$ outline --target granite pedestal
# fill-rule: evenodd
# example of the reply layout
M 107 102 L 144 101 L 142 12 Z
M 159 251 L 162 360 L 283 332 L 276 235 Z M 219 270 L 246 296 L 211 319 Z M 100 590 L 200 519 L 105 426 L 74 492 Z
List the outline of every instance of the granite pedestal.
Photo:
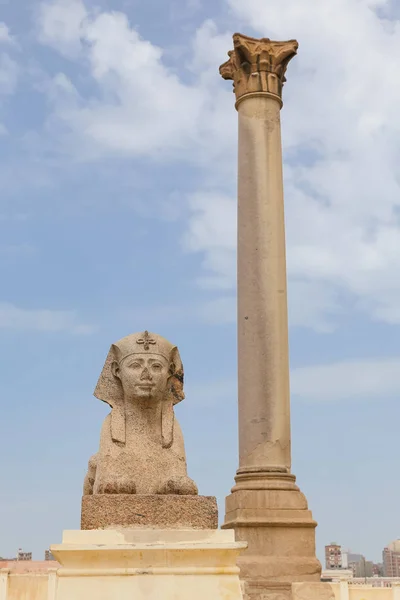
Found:
M 127 527 L 161 529 L 216 529 L 218 525 L 218 512 L 216 498 L 203 496 L 163 495 L 109 494 L 99 494 L 95 495 L 82 496 L 81 530 L 106 529 L 118 527 Z

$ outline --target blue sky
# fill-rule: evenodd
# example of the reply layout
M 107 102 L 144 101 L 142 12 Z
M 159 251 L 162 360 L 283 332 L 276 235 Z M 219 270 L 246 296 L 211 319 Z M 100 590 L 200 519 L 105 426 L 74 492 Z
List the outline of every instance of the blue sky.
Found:
M 96 451 L 101 423 L 108 409 L 91 396 L 110 344 L 123 336 L 145 328 L 160 333 L 179 345 L 186 371 L 186 399 L 176 410 L 185 435 L 190 475 L 198 482 L 200 493 L 218 496 L 221 516 L 237 465 L 235 272 L 236 113 L 230 84 L 219 78 L 218 69 L 231 45 L 231 34 L 237 30 L 250 35 L 300 40 L 299 54 L 289 68 L 282 115 L 284 152 L 289 288 L 293 451 L 293 470 L 319 524 L 317 535 L 319 556 L 324 544 L 334 540 L 377 561 L 385 545 L 398 536 L 398 439 L 400 375 L 399 325 L 400 321 L 400 201 L 398 172 L 400 139 L 398 57 L 400 53 L 400 5 L 384 0 L 339 0 L 330 4 L 316 0 L 243 0 L 107 1 L 58 0 L 26 3 L 22 0 L 0 1 L 0 333 L 2 415 L 0 425 L 2 480 L 0 488 L 0 556 L 14 555 L 20 546 L 41 558 L 46 546 L 60 541 L 62 529 L 79 528 L 81 490 L 88 457 Z

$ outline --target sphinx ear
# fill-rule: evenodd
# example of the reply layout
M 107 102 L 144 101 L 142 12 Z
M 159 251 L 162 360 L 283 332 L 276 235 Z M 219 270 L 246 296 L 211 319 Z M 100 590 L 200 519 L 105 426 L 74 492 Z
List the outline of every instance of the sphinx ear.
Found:
M 117 361 L 112 361 L 111 366 L 111 371 L 114 377 L 120 379 L 120 374 L 119 376 L 120 370 L 119 365 Z
M 177 346 L 172 350 L 171 361 L 171 375 L 170 379 L 171 385 L 170 390 L 173 396 L 173 403 L 174 405 L 181 401 L 185 398 L 184 389 L 184 371 L 182 362 L 179 353 Z

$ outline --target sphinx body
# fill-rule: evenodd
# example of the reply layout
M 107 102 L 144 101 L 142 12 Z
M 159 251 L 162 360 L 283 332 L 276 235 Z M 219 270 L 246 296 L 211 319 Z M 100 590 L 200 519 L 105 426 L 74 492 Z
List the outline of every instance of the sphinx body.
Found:
M 140 334 L 133 334 L 112 345 L 95 391 L 95 396 L 111 405 L 113 410 L 105 419 L 101 432 L 99 450 L 89 461 L 89 467 L 84 484 L 84 494 L 177 494 L 192 495 L 197 494 L 197 485 L 188 477 L 183 437 L 179 424 L 174 415 L 174 404 L 184 399 L 183 384 L 183 368 L 177 348 L 161 337 L 147 332 Z
M 86 477 L 84 488 L 84 494 L 97 494 L 106 493 L 127 494 L 131 493 L 144 494 L 197 494 L 197 488 L 193 481 L 188 478 L 183 438 L 179 423 L 174 418 L 173 435 L 174 439 L 170 448 L 162 448 L 160 426 L 146 432 L 136 421 L 132 423 L 130 417 L 127 418 L 127 432 L 125 445 L 121 446 L 113 441 L 111 435 L 111 415 L 108 415 L 104 422 L 101 433 L 99 452 L 90 459 L 88 473 Z

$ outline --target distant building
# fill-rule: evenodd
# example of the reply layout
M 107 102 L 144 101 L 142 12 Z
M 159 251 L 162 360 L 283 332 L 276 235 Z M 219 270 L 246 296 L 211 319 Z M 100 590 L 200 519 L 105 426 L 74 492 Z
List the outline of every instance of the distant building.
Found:
M 353 577 L 365 577 L 363 566 L 366 559 L 363 555 L 355 553 L 348 551 L 346 559 L 347 561 L 347 568 L 353 572 Z
M 325 562 L 327 571 L 332 571 L 337 570 L 348 571 L 352 573 L 352 577 L 357 578 L 362 578 L 383 577 L 383 565 L 376 565 L 371 561 L 367 561 L 363 554 L 353 553 L 349 550 L 345 550 L 338 543 L 332 543 L 329 545 L 325 546 Z
M 325 566 L 327 570 L 338 569 L 343 569 L 342 556 L 342 551 L 341 546 L 333 542 L 329 545 L 325 546 Z
M 396 540 L 388 545 L 383 551 L 383 569 L 385 577 L 400 577 L 400 540 Z
M 45 561 L 54 561 L 55 559 L 52 554 L 50 550 L 46 550 L 45 553 Z
M 32 561 L 32 552 L 25 552 L 20 548 L 18 551 L 17 557 L 17 561 Z
M 363 555 L 349 552 L 347 557 L 348 559 L 348 563 L 357 563 L 363 560 L 364 559 Z
M 381 563 L 373 563 L 373 577 L 383 577 L 384 575 L 384 571 L 383 564 Z
M 373 563 L 370 561 L 366 561 L 364 556 L 362 559 L 356 563 L 352 563 L 353 569 L 353 576 L 356 578 L 369 578 L 373 577 Z
M 348 568 L 348 557 L 350 552 L 351 551 L 342 549 L 341 554 L 342 552 L 342 568 L 345 570 L 349 569 Z

